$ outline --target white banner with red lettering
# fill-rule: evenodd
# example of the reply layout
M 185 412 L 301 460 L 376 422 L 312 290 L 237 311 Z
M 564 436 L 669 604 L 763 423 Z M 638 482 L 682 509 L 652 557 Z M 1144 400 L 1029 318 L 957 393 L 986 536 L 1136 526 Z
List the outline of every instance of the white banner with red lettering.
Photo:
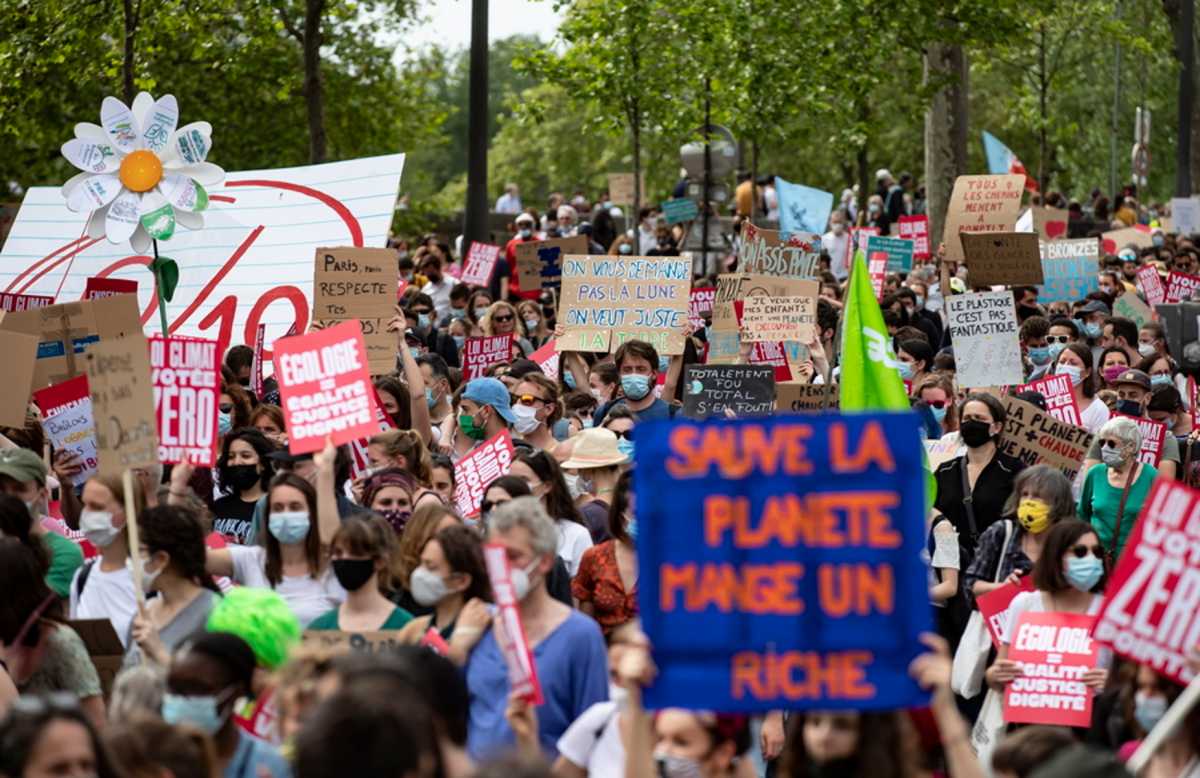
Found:
M 479 515 L 487 487 L 497 478 L 508 473 L 513 457 L 514 450 L 510 434 L 507 430 L 498 434 L 466 454 L 455 464 L 455 480 L 456 484 L 455 499 L 459 514 L 464 517 L 473 517 Z
M 1065 375 L 1050 375 L 1020 387 L 1017 391 L 1034 391 L 1040 393 L 1046 401 L 1046 412 L 1060 421 L 1077 426 L 1082 426 L 1078 409 L 1078 405 L 1072 390 L 1072 384 L 1069 377 Z
M 219 344 L 211 340 L 154 336 L 149 340 L 151 376 L 159 436 L 158 456 L 161 463 L 188 463 L 203 467 L 214 467 L 216 458 L 217 428 L 217 408 L 220 389 L 219 370 Z
M 495 638 L 507 665 L 511 694 L 515 694 L 532 705 L 541 705 L 544 701 L 533 657 L 520 616 L 518 602 L 511 581 L 511 573 L 506 546 L 496 543 L 489 543 L 484 545 L 484 557 L 493 591 L 495 595 L 499 618 L 494 621 Z

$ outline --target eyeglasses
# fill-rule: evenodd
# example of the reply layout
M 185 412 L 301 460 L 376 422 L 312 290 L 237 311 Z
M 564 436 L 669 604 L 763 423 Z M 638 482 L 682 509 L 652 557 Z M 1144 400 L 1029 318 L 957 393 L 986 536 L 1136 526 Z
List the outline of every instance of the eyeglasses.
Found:
M 1062 335 L 1060 336 L 1047 336 L 1046 340 L 1048 344 L 1059 343 L 1066 344 L 1071 342 L 1071 336 Z
M 1097 545 L 1089 546 L 1083 544 L 1079 544 L 1072 547 L 1069 551 L 1077 558 L 1083 558 L 1089 554 L 1098 559 L 1103 559 L 1103 550 L 1101 546 Z
M 493 315 L 492 320 L 499 323 L 513 321 L 515 317 L 510 314 L 508 315 Z
M 616 430 L 611 430 L 618 438 L 622 438 L 626 440 L 633 441 L 633 430 L 631 429 L 629 430 L 620 431 Z
M 510 399 L 513 404 L 519 404 L 527 406 L 534 406 L 536 403 L 547 404 L 551 401 L 544 398 L 528 394 L 523 395 L 514 395 L 510 396 Z

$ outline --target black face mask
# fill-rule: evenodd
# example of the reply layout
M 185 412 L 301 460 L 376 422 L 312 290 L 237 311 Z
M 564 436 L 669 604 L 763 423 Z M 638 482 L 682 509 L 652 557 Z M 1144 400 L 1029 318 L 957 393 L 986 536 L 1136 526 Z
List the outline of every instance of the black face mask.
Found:
M 373 559 L 336 559 L 331 562 L 337 582 L 347 591 L 355 591 L 363 587 L 375 572 L 375 563 Z
M 1117 403 L 1116 408 L 1117 412 L 1125 415 L 1137 417 L 1142 416 L 1142 406 L 1139 401 L 1128 399 L 1120 399 Z
M 239 491 L 243 491 L 250 488 L 261 480 L 261 475 L 257 469 L 257 465 L 235 465 L 227 468 L 227 474 L 229 481 L 229 485 Z
M 974 420 L 966 420 L 961 423 L 960 428 L 960 436 L 964 443 L 970 448 L 976 448 L 986 444 L 991 439 L 990 424 L 982 421 Z

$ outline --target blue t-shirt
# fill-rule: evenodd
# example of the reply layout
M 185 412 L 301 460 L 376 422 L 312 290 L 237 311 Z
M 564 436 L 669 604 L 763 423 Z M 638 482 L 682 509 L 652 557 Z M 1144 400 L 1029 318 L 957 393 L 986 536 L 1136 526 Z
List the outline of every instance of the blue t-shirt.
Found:
M 650 406 L 640 411 L 632 411 L 635 417 L 639 421 L 666 419 L 671 419 L 671 406 L 660 398 L 656 398 Z M 626 404 L 626 399 L 622 397 L 607 404 L 600 406 L 594 414 L 593 422 L 594 426 L 601 426 L 609 411 L 616 406 Z
M 224 772 L 223 778 L 258 778 L 261 772 L 260 768 L 266 768 L 272 778 L 291 778 L 292 773 L 290 765 L 274 746 L 239 729 L 238 733 L 239 737 L 238 745 L 230 762 Z
M 570 725 L 592 705 L 608 699 L 608 675 L 606 650 L 601 631 L 593 619 L 573 610 L 565 621 L 533 649 L 534 662 L 545 702 L 537 711 L 540 744 L 548 759 L 553 762 L 557 755 L 557 741 Z M 470 655 L 465 670 L 470 699 L 467 748 L 471 757 L 478 761 L 509 751 L 516 740 L 504 716 L 510 691 L 507 667 L 493 633 L 489 629 Z

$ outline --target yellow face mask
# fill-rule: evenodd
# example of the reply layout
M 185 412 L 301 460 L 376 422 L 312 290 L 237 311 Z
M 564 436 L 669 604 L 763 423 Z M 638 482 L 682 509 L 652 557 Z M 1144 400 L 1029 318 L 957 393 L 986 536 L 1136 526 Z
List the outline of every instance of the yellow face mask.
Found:
M 1038 534 L 1048 529 L 1050 522 L 1050 506 L 1041 500 L 1033 498 L 1025 498 L 1020 500 L 1017 510 L 1017 517 L 1024 529 L 1030 533 Z

